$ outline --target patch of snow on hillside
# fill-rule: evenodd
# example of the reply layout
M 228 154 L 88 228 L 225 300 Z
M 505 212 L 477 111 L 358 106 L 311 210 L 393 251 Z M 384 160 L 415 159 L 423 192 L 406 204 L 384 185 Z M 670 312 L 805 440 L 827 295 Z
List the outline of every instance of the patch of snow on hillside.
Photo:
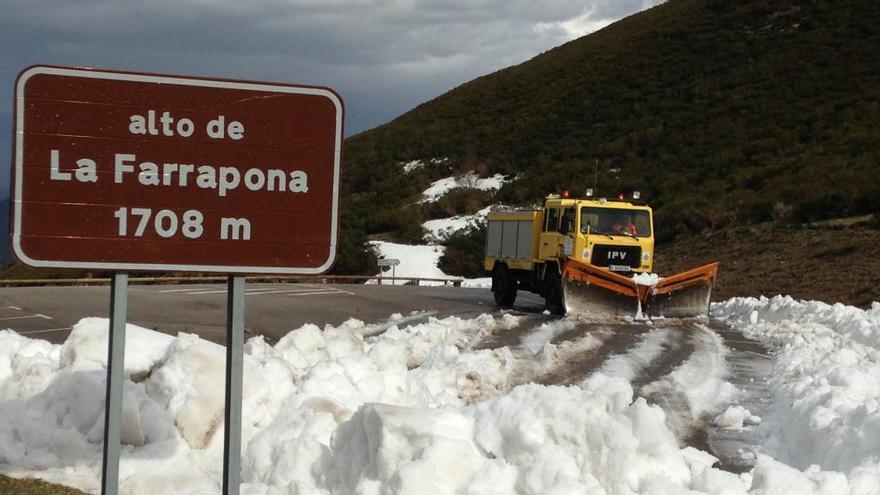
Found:
M 451 277 L 442 272 L 437 266 L 440 258 L 445 250 L 445 246 L 408 245 L 381 241 L 371 241 L 371 246 L 376 250 L 378 258 L 387 259 L 398 259 L 401 263 L 393 269 L 389 267 L 385 268 L 381 275 L 389 277 L 393 274 L 398 277 L 430 278 L 441 279 L 452 279 L 458 277 Z M 383 281 L 383 284 L 404 285 L 406 281 L 398 280 L 396 281 Z M 443 285 L 443 282 L 422 282 L 423 285 Z M 367 284 L 377 284 L 377 280 L 369 280 Z
M 403 162 L 401 163 L 404 173 L 409 173 L 427 167 L 425 166 L 443 164 L 449 162 L 449 158 L 433 158 L 431 159 L 418 159 L 407 162 Z
M 439 243 L 445 240 L 451 235 L 456 232 L 474 225 L 478 225 L 484 222 L 486 217 L 491 209 L 491 206 L 483 209 L 472 215 L 462 215 L 448 218 L 429 220 L 423 223 L 422 225 L 426 232 L 424 238 L 426 242 L 433 243 Z
M 430 278 L 462 281 L 462 287 L 486 289 L 491 288 L 491 278 L 487 277 L 468 279 L 448 275 L 438 268 L 439 260 L 445 250 L 445 246 L 429 245 L 409 245 L 380 241 L 371 241 L 371 245 L 376 251 L 378 257 L 384 259 L 397 259 L 401 263 L 393 269 L 387 266 L 382 272 L 383 277 L 391 277 L 392 273 L 397 277 Z M 401 280 L 395 281 L 383 280 L 381 284 L 392 285 L 404 285 L 408 281 Z M 433 286 L 445 285 L 445 282 L 433 281 L 421 281 L 420 285 Z M 365 283 L 372 285 L 379 284 L 379 280 L 369 280 Z
M 495 190 L 500 189 L 507 177 L 501 174 L 497 174 L 491 177 L 481 178 L 474 172 L 470 172 L 462 176 L 456 177 L 449 177 L 435 181 L 422 193 L 422 200 L 419 202 L 431 202 L 436 201 L 453 189 L 458 188 L 462 188 L 484 190 Z

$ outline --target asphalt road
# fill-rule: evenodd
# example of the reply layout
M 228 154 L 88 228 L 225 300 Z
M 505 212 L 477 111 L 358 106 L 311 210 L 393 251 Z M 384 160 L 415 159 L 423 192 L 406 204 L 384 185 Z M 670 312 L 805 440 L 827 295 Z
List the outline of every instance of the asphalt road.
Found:
M 369 323 L 385 321 L 393 312 L 408 315 L 413 312 L 440 317 L 455 315 L 470 317 L 497 310 L 489 290 L 446 287 L 385 286 L 347 284 L 333 285 L 274 283 L 254 283 L 246 285 L 246 336 L 262 335 L 272 342 L 306 323 L 337 325 L 352 317 Z M 226 284 L 201 284 L 197 285 L 128 285 L 128 322 L 170 334 L 181 332 L 194 333 L 214 342 L 224 343 L 226 318 Z M 38 287 L 0 288 L 0 329 L 10 328 L 21 334 L 58 343 L 63 342 L 70 330 L 81 318 L 91 316 L 108 317 L 110 287 L 66 286 L 62 287 Z M 521 292 L 516 309 L 528 312 L 541 312 L 543 303 L 537 296 Z

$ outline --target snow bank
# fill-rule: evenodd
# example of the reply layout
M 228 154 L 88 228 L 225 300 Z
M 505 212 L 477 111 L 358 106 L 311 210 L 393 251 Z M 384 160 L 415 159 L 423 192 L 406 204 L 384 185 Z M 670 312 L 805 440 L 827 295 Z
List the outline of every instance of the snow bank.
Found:
M 246 343 L 243 421 L 242 493 L 266 495 L 431 494 L 693 494 L 878 493 L 875 465 L 862 463 L 845 474 L 810 468 L 803 472 L 761 455 L 754 472 L 736 476 L 710 467 L 715 458 L 692 448 L 680 448 L 662 409 L 634 397 L 627 380 L 596 373 L 576 387 L 509 386 L 513 357 L 508 349 L 473 350 L 474 345 L 490 333 L 503 332 L 521 324 L 515 316 L 434 319 L 408 326 L 392 324 L 404 317 L 397 315 L 386 332 L 367 338 L 373 327 L 352 319 L 338 326 L 303 325 L 272 346 L 257 336 Z M 63 346 L 25 338 L 11 331 L 0 331 L 0 471 L 17 476 L 35 476 L 98 492 L 104 372 L 97 351 L 103 344 L 98 336 L 107 329 L 108 320 L 88 319 L 79 324 Z M 131 326 L 129 331 L 153 345 L 127 347 L 140 370 L 126 375 L 121 493 L 218 493 L 222 460 L 222 421 L 215 413 L 222 401 L 223 349 L 189 334 L 171 338 Z M 564 327 L 542 329 L 543 340 Z
M 431 202 L 436 201 L 453 189 L 458 188 L 463 188 L 483 190 L 495 190 L 500 189 L 507 177 L 501 174 L 497 174 L 491 177 L 481 178 L 474 172 L 470 172 L 462 176 L 456 177 L 449 177 L 435 181 L 425 190 L 422 193 L 422 200 L 419 202 Z
M 880 336 L 880 304 L 876 303 L 867 311 L 839 304 L 831 305 L 814 301 L 798 301 L 788 297 L 777 296 L 773 298 L 735 298 L 712 306 L 712 314 L 742 328 L 747 335 L 764 341 L 775 350 L 775 366 L 770 385 L 775 394 L 770 415 L 765 415 L 762 426 L 770 435 L 764 451 L 779 460 L 803 470 L 815 464 L 826 469 L 874 477 L 875 483 L 880 481 Z M 879 482 L 872 493 L 880 493 Z

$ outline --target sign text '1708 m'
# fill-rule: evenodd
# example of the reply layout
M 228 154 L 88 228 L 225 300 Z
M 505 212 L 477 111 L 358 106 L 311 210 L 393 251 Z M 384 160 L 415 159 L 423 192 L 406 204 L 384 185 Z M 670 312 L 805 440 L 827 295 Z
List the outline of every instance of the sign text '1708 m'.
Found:
M 198 210 L 188 210 L 179 215 L 174 210 L 162 209 L 154 214 L 151 208 L 133 208 L 121 207 L 114 211 L 117 222 L 119 236 L 125 236 L 132 235 L 136 237 L 141 237 L 151 229 L 161 238 L 171 238 L 179 234 L 188 239 L 200 239 L 204 233 L 204 214 Z M 246 218 L 220 218 L 219 240 L 251 240 L 251 222 Z M 132 223 L 133 228 L 129 229 L 129 217 L 135 219 Z

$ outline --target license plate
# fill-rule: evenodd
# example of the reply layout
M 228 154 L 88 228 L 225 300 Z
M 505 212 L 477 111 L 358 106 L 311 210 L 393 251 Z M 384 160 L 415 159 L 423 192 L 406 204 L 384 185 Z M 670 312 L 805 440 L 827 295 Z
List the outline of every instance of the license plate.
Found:
M 630 266 L 622 265 L 609 265 L 608 268 L 610 271 L 621 272 L 629 272 L 633 270 Z

